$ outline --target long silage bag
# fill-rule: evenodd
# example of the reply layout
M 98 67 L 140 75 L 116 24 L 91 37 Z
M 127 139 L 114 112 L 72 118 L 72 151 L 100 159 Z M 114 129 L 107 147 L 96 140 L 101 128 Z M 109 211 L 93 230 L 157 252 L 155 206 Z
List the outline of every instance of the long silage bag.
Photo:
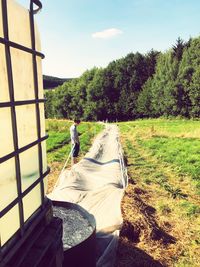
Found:
M 72 167 L 71 170 L 64 171 L 60 176 L 55 188 L 48 196 L 52 200 L 72 202 L 80 205 L 95 217 L 96 221 L 96 227 L 97 231 L 96 235 L 97 241 L 97 249 L 96 253 L 97 257 L 97 267 L 110 267 L 114 265 L 115 256 L 119 231 L 123 221 L 120 206 L 124 191 L 128 181 L 126 170 L 124 164 L 122 151 L 119 139 L 119 134 L 117 126 L 113 125 L 107 125 L 105 129 L 96 139 L 90 150 L 80 162 Z

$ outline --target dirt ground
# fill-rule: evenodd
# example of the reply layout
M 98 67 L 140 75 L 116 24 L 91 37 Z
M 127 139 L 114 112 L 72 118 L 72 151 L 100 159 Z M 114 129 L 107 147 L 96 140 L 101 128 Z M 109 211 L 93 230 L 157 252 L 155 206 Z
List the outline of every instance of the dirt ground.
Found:
M 59 162 L 55 162 L 55 163 L 50 164 L 50 170 L 51 170 L 49 175 L 48 176 L 48 183 L 47 194 L 51 192 L 52 192 L 53 188 L 55 185 L 61 170 L 61 168 L 62 168 L 60 163 Z
M 176 240 L 170 233 L 172 226 L 167 222 L 160 222 L 158 217 L 156 215 L 156 210 L 152 206 L 148 204 L 151 197 L 151 194 L 133 184 L 129 184 L 127 188 L 121 205 L 124 221 L 123 226 L 120 232 L 120 236 L 117 254 L 117 259 L 116 266 L 121 267 L 147 267 L 172 266 L 170 260 L 170 250 L 174 254 L 173 244 L 175 244 Z

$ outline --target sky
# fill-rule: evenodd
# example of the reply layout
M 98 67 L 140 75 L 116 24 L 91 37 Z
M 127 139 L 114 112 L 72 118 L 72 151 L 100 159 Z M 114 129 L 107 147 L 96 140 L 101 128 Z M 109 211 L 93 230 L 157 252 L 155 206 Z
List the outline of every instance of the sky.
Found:
M 112 61 L 126 56 L 129 53 L 134 52 L 146 53 L 152 49 L 160 51 L 165 51 L 174 45 L 178 37 L 187 40 L 191 37 L 196 37 L 200 36 L 200 0 L 97 0 L 42 0 L 43 8 L 36 16 L 36 20 L 40 31 L 42 46 L 42 51 L 45 55 L 43 62 L 43 74 L 66 78 L 71 78 L 78 77 L 85 71 L 94 67 L 105 67 Z M 29 5 L 29 0 L 18 0 L 16 1 L 26 7 Z

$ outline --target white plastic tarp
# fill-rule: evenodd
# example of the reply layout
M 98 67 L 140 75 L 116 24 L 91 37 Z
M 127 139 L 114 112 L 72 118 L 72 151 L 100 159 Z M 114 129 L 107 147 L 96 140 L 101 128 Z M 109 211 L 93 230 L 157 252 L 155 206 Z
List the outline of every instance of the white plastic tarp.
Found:
M 126 169 L 124 165 L 122 150 L 119 140 L 119 133 L 116 125 L 107 125 L 104 131 L 96 138 L 90 150 L 80 162 L 72 167 L 71 170 L 66 170 L 61 174 L 54 190 L 48 196 L 50 199 L 55 200 L 72 202 L 80 205 L 95 217 L 97 230 L 97 267 L 108 267 L 113 266 L 114 262 L 117 243 L 120 227 L 123 221 L 122 218 L 120 205 L 127 182 L 127 176 Z

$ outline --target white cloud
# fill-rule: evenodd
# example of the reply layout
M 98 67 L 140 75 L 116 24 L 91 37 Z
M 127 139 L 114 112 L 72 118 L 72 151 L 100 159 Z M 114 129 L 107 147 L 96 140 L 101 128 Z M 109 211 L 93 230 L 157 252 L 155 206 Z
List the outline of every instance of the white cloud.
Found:
M 106 29 L 100 32 L 96 32 L 92 34 L 92 37 L 95 38 L 105 39 L 112 38 L 123 33 L 121 30 L 114 28 L 109 28 L 111 29 Z

